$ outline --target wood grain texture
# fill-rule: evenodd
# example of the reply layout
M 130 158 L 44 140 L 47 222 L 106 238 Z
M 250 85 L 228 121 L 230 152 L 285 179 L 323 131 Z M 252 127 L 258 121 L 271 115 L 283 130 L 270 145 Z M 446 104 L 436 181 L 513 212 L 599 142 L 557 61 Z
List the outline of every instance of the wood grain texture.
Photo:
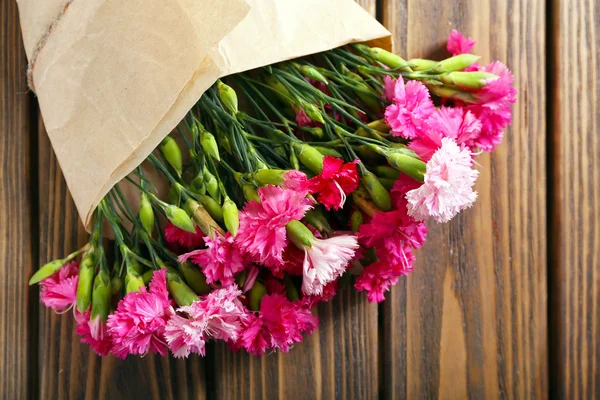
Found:
M 16 2 L 0 2 L 0 223 L 0 393 L 7 398 L 28 398 L 36 390 L 36 376 L 29 373 L 30 361 L 35 359 L 36 347 L 30 342 L 31 314 L 37 312 L 37 292 L 28 288 L 26 283 L 32 271 L 32 256 L 34 248 L 31 242 L 32 215 L 30 206 L 32 199 L 32 177 L 29 172 L 31 159 L 29 134 L 32 128 L 30 110 L 31 98 L 27 89 L 24 73 L 27 65 L 20 34 Z
M 550 69 L 552 78 L 550 82 L 550 128 L 551 158 L 553 179 L 551 183 L 551 230 L 550 274 L 552 283 L 550 288 L 551 304 L 550 312 L 551 386 L 553 398 L 600 398 L 600 176 L 600 113 L 597 105 L 600 100 L 600 55 L 597 50 L 600 45 L 600 4 L 596 1 L 553 0 L 551 9 L 552 23 L 550 31 L 555 38 L 552 44 Z
M 519 98 L 514 108 L 514 122 L 503 143 L 492 155 L 478 157 L 480 176 L 476 185 L 479 195 L 476 205 L 445 225 L 430 224 L 429 242 L 417 253 L 418 262 L 413 273 L 399 283 L 383 307 L 383 390 L 385 398 L 544 398 L 547 394 L 546 247 L 545 126 L 545 3 L 541 0 L 473 0 L 424 3 L 418 0 L 385 0 L 382 9 L 384 24 L 394 33 L 396 52 L 407 57 L 446 57 L 445 42 L 453 27 L 478 40 L 474 52 L 483 56 L 482 63 L 497 59 L 504 61 L 515 72 Z
M 100 358 L 86 345 L 80 343 L 79 338 L 74 332 L 74 318 L 70 313 L 59 315 L 42 307 L 40 314 L 39 357 L 40 379 L 40 397 L 56 399 L 126 399 L 137 398 L 160 399 L 204 399 L 206 394 L 204 361 L 194 356 L 185 361 L 149 355 L 143 358 L 131 357 L 124 362 L 112 357 Z M 84 230 L 43 126 L 40 121 L 39 140 L 39 218 L 40 248 L 39 263 L 43 264 L 55 258 L 62 257 L 83 245 L 88 239 L 88 234 Z

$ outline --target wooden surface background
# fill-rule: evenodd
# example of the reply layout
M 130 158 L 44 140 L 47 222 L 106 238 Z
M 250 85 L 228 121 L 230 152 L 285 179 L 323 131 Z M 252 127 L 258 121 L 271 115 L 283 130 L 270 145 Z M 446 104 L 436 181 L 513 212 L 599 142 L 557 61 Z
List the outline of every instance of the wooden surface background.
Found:
M 222 346 L 210 347 L 206 358 L 191 357 L 185 361 L 148 356 L 124 361 L 96 356 L 74 336 L 71 316 L 58 316 L 40 306 L 37 288 L 27 288 L 27 279 L 39 265 L 72 251 L 86 239 L 40 118 L 36 101 L 25 83 L 26 60 L 21 41 L 16 2 L 3 0 L 0 4 L 0 391 L 8 399 L 96 399 L 169 399 L 348 398 L 352 399 L 439 398 L 600 398 L 600 111 L 600 6 L 596 0 L 362 0 L 358 1 L 394 33 L 396 52 L 409 57 L 441 57 L 448 32 L 454 27 L 478 40 L 475 50 L 487 61 L 502 59 L 514 72 L 519 93 L 512 126 L 503 143 L 493 154 L 480 157 L 479 199 L 476 206 L 444 226 L 432 224 L 428 242 L 418 253 L 415 272 L 398 283 L 382 306 L 368 304 L 363 295 L 345 290 L 331 303 L 318 308 L 322 328 L 289 353 L 256 358 L 230 352 Z

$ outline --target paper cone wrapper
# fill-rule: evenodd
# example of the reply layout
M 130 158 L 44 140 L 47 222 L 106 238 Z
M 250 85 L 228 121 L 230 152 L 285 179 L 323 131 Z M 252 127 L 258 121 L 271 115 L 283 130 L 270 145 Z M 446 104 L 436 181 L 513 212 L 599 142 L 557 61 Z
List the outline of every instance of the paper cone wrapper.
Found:
M 140 164 L 177 125 L 205 91 L 220 77 L 327 50 L 353 42 L 375 41 L 376 46 L 391 48 L 391 34 L 353 0 L 87 0 L 17 0 L 26 52 L 30 63 L 28 74 L 30 86 L 36 93 L 47 132 L 84 225 L 89 228 L 94 209 L 111 188 Z

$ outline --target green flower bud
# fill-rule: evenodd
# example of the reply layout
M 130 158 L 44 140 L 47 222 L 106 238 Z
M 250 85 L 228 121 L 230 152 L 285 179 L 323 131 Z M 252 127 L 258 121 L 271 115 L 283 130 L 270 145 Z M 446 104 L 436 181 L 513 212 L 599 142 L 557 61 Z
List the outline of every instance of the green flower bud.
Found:
M 228 197 L 226 197 L 222 208 L 223 217 L 225 226 L 232 236 L 236 236 L 237 232 L 239 228 L 239 211 L 235 203 Z
M 169 203 L 174 205 L 179 206 L 181 201 L 181 191 L 178 190 L 177 186 L 173 185 L 171 185 L 169 189 L 169 191 L 167 195 L 167 199 Z
M 182 155 L 181 151 L 175 140 L 171 136 L 166 136 L 161 143 L 160 148 L 166 160 L 176 172 L 180 177 L 183 170 L 183 166 Z
M 145 268 L 144 267 L 137 259 L 132 257 L 128 257 L 128 262 L 127 260 L 128 265 L 127 265 L 129 270 L 130 269 L 138 273 L 138 274 L 142 274 Z
M 300 105 L 301 107 L 305 112 L 308 117 L 309 118 L 313 121 L 318 122 L 323 124 L 325 123 L 322 112 L 321 111 L 318 107 L 313 104 L 309 103 L 307 103 L 303 101 Z
M 111 303 L 111 281 L 108 272 L 101 268 L 94 280 L 92 295 L 92 303 L 91 318 L 94 318 L 99 315 L 102 321 L 106 321 L 107 318 L 110 311 Z
M 200 122 L 196 120 L 191 124 L 190 129 L 190 134 L 192 141 L 192 143 L 196 143 L 197 139 L 198 141 L 199 133 L 199 125 L 201 126 Z
M 332 232 L 332 229 L 330 225 L 325 216 L 320 209 L 314 208 L 306 212 L 304 219 L 305 221 L 313 226 L 320 232 Z
M 343 157 L 339 152 L 332 148 L 325 147 L 319 146 L 313 146 L 315 149 L 325 156 L 332 156 L 338 158 L 343 158 Z
M 320 127 L 313 127 L 305 126 L 300 129 L 304 132 L 306 132 L 318 138 L 322 138 L 324 136 L 324 132 L 322 128 Z
M 324 157 L 323 154 L 310 145 L 294 143 L 293 145 L 296 152 L 297 156 L 302 164 L 312 172 L 315 174 L 320 174 L 323 169 L 323 161 Z
M 259 311 L 261 303 L 262 298 L 266 295 L 266 289 L 264 285 L 260 282 L 256 281 L 251 289 L 248 293 L 249 305 L 249 309 L 253 311 Z
M 141 275 L 144 285 L 148 285 L 151 281 L 153 276 L 154 270 L 152 269 L 148 269 L 150 270 L 147 270 Z
M 92 300 L 92 291 L 97 263 L 96 253 L 94 248 L 90 248 L 83 257 L 80 265 L 76 298 L 76 305 L 79 312 L 85 312 L 89 307 Z
M 393 189 L 394 184 L 395 180 L 386 178 L 382 178 L 378 177 L 379 180 L 383 186 L 383 187 L 387 189 L 388 191 Z
M 221 200 L 221 191 L 220 193 L 218 182 L 216 178 L 209 170 L 205 168 L 203 172 L 204 176 L 204 181 L 206 189 L 210 196 L 218 202 L 222 201 Z
M 397 170 L 383 165 L 379 165 L 374 168 L 374 171 L 377 176 L 381 178 L 384 178 L 393 180 L 397 180 L 400 176 L 400 172 Z
M 138 214 L 142 225 L 144 229 L 148 234 L 148 235 L 152 235 L 153 229 L 154 229 L 155 219 L 154 213 L 151 202 L 146 194 L 142 192 L 141 196 L 139 210 Z
M 316 69 L 315 68 L 308 65 L 303 65 L 301 66 L 300 66 L 299 70 L 302 75 L 306 77 L 325 84 L 329 84 L 326 78 Z
M 454 100 L 458 100 L 467 103 L 472 104 L 477 103 L 477 99 L 473 93 L 472 93 L 455 88 L 433 85 L 427 85 L 430 92 L 441 98 L 446 98 Z
M 368 54 L 375 60 L 387 66 L 392 69 L 395 69 L 408 66 L 406 61 L 399 56 L 383 49 L 376 47 L 368 48 Z
M 195 227 L 193 222 L 185 211 L 182 209 L 173 205 L 167 205 L 164 209 L 167 218 L 172 224 L 181 229 L 191 233 L 195 233 Z
M 135 292 L 140 292 L 140 289 L 145 286 L 144 282 L 141 276 L 135 271 L 131 270 L 132 271 L 128 271 L 125 277 L 125 293 L 127 294 Z
M 423 71 L 431 69 L 437 65 L 437 62 L 432 60 L 416 58 L 414 59 L 408 60 L 408 63 L 413 71 Z
M 487 85 L 489 81 L 494 79 L 498 79 L 498 76 L 493 74 L 481 71 L 464 72 L 460 71 L 456 71 L 441 76 L 441 81 L 447 84 L 457 86 L 462 88 L 477 89 L 483 88 Z
M 178 306 L 189 306 L 195 301 L 199 299 L 197 294 L 188 286 L 184 282 L 178 275 L 170 272 L 167 275 L 167 285 L 169 292 L 173 297 Z
M 66 263 L 65 259 L 57 259 L 59 260 L 54 260 L 48 263 L 43 266 L 33 275 L 29 281 L 29 285 L 32 285 L 38 283 L 43 280 L 53 275 L 61 269 Z
M 255 201 L 260 202 L 260 198 L 258 195 L 256 187 L 252 184 L 247 183 L 242 185 L 242 189 L 244 197 L 247 201 Z
M 390 211 L 392 207 L 390 194 L 389 193 L 374 174 L 368 171 L 363 174 L 362 181 L 370 195 L 372 200 L 375 205 L 384 211 Z
M 300 168 L 300 166 L 298 158 L 293 150 L 291 151 L 290 152 L 290 156 L 289 156 L 291 167 L 292 165 L 292 169 L 299 170 Z
M 422 161 L 406 155 L 398 153 L 393 153 L 387 158 L 389 163 L 395 168 L 408 175 L 414 179 L 418 181 L 423 182 L 426 171 L 426 163 Z
M 440 73 L 458 71 L 462 70 L 470 66 L 479 60 L 480 57 L 475 55 L 469 54 L 460 54 L 441 61 L 437 63 L 433 70 L 434 73 Z
M 204 152 L 210 156 L 220 162 L 220 156 L 218 146 L 214 135 L 207 131 L 205 130 L 200 132 L 200 142 Z
M 114 297 L 121 295 L 124 285 L 123 279 L 122 278 L 118 276 L 114 276 L 111 280 L 111 286 L 110 284 L 111 290 L 111 296 Z
M 238 111 L 238 98 L 236 93 L 234 89 L 229 86 L 225 84 L 220 80 L 218 80 L 217 85 L 219 96 L 223 104 L 228 111 L 235 115 Z
M 212 197 L 204 195 L 198 195 L 197 198 L 199 202 L 209 213 L 211 217 L 220 222 L 224 222 L 223 210 L 220 204 L 215 201 Z
M 225 234 L 222 229 L 202 205 L 190 198 L 186 201 L 186 208 L 191 215 L 193 219 L 196 224 L 201 230 L 205 235 L 213 236 L 214 232 L 217 232 L 224 236 Z
M 290 105 L 290 100 L 292 96 L 285 86 L 279 82 L 276 78 L 271 75 L 264 77 L 265 83 L 273 89 L 276 96 L 283 102 L 288 105 Z
M 200 295 L 210 293 L 213 289 L 206 283 L 206 278 L 199 268 L 190 264 L 186 262 L 187 263 L 180 264 L 180 269 L 183 275 L 185 280 L 189 286 L 193 289 L 196 294 Z
M 290 222 L 286 225 L 286 230 L 288 239 L 294 243 L 299 249 L 310 248 L 315 238 L 312 232 L 300 221 L 295 220 Z
M 254 180 L 262 185 L 270 185 L 277 186 L 282 184 L 285 180 L 285 174 L 287 171 L 279 169 L 262 169 L 250 174 L 250 179 Z
M 352 213 L 350 218 L 351 222 L 351 227 L 353 232 L 358 232 L 360 227 L 363 223 L 363 214 L 357 209 L 355 209 Z
M 190 188 L 193 192 L 201 194 L 205 194 L 206 190 L 203 173 L 201 171 L 197 173 L 197 174 L 192 180 L 190 183 Z

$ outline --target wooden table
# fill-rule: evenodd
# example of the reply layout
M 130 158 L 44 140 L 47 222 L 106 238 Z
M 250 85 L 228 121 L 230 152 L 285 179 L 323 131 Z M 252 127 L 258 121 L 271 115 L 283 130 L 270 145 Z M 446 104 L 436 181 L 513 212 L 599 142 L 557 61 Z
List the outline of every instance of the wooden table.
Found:
M 16 3 L 12 0 L 0 2 L 0 327 L 0 391 L 7 398 L 225 398 L 355 398 L 546 398 L 600 398 L 600 150 L 600 6 L 595 0 L 365 0 L 359 1 L 394 33 L 396 52 L 413 57 L 442 55 L 445 39 L 453 27 L 477 38 L 476 52 L 486 60 L 503 59 L 514 71 L 519 94 L 512 125 L 503 143 L 493 154 L 480 157 L 479 199 L 476 206 L 445 225 L 432 224 L 428 243 L 418 253 L 418 265 L 409 277 L 401 280 L 381 306 L 366 303 L 364 295 L 345 291 L 333 302 L 318 308 L 322 328 L 288 354 L 276 354 L 260 358 L 230 352 L 222 346 L 211 347 L 206 358 L 191 357 L 186 361 L 148 357 L 123 361 L 95 356 L 73 333 L 72 316 L 58 316 L 39 305 L 38 288 L 27 288 L 27 280 L 39 265 L 70 252 L 86 239 L 39 116 L 36 100 L 25 83 L 26 58 L 22 46 Z

